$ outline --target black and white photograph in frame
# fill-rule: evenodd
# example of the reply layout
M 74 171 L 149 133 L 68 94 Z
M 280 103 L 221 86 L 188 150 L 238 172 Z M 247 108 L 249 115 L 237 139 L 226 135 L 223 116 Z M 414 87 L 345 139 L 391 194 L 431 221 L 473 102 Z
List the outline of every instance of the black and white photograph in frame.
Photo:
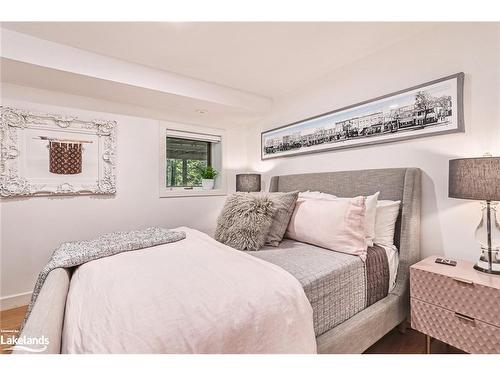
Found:
M 261 133 L 261 159 L 265 159 L 369 145 L 465 131 L 463 115 L 463 95 L 464 73 L 456 74 L 336 110 L 267 131 Z

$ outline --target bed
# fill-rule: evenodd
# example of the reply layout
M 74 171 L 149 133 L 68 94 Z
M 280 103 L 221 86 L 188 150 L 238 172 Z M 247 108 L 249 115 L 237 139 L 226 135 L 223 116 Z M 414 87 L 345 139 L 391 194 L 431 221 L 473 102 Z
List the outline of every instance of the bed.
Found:
M 316 349 L 320 353 L 361 353 L 392 329 L 407 319 L 409 307 L 408 267 L 420 259 L 420 170 L 415 168 L 385 169 L 276 176 L 271 179 L 270 192 L 285 192 L 297 190 L 316 190 L 340 196 L 370 195 L 380 190 L 380 199 L 401 200 L 401 210 L 396 226 L 395 244 L 399 251 L 399 262 L 395 282 L 386 296 L 365 308 L 354 300 L 347 309 L 336 310 L 335 305 L 325 305 L 320 308 L 325 313 L 319 317 L 315 307 L 314 329 Z M 66 331 L 64 325 L 71 303 L 68 297 L 72 288 L 72 273 L 65 269 L 56 269 L 49 274 L 23 330 L 22 335 L 37 337 L 43 335 L 50 339 L 46 353 L 61 353 L 62 349 L 61 339 Z M 329 258 L 332 264 L 340 264 L 341 273 L 352 268 L 352 275 L 360 264 L 355 257 L 348 255 L 340 255 L 333 259 Z M 269 269 L 280 261 L 273 258 L 268 248 L 247 257 L 269 264 Z M 307 250 L 290 241 L 284 241 L 281 246 L 282 250 L 299 247 L 297 253 L 302 257 Z M 316 249 L 314 257 L 319 261 L 311 263 L 324 264 L 321 257 L 328 257 L 331 253 L 326 254 L 323 249 Z M 295 273 L 285 263 L 277 265 L 287 271 L 280 274 L 284 278 Z M 299 314 L 289 316 L 291 320 L 303 319 L 309 313 L 305 307 Z M 307 273 L 300 276 L 294 275 L 302 284 L 307 295 Z M 309 275 L 316 273 L 314 268 L 308 270 Z M 89 263 L 99 266 L 98 260 Z M 355 294 L 346 289 L 347 295 Z M 293 307 L 294 301 L 286 300 Z M 290 294 L 298 292 L 291 289 Z M 304 327 L 310 323 L 301 323 Z M 300 301 L 301 295 L 296 301 Z

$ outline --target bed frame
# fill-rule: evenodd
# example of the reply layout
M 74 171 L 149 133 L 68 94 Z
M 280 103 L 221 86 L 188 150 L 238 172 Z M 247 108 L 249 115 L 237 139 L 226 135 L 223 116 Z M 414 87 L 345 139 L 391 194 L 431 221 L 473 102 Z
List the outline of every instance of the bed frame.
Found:
M 342 197 L 351 197 L 361 195 L 370 195 L 380 191 L 379 199 L 398 200 L 402 202 L 399 216 L 396 224 L 395 243 L 399 250 L 400 259 L 395 288 L 386 297 L 363 310 L 344 322 L 317 337 L 318 353 L 362 353 L 391 330 L 408 319 L 409 311 L 409 267 L 420 260 L 420 216 L 421 194 L 421 173 L 419 168 L 397 168 L 321 173 L 314 173 L 278 176 L 272 177 L 269 190 L 273 192 L 306 191 L 304 190 L 319 191 Z
M 363 310 L 341 324 L 317 337 L 318 353 L 362 353 L 392 329 L 407 319 L 409 312 L 409 266 L 420 260 L 420 224 L 421 174 L 418 168 L 398 168 L 339 172 L 289 175 L 272 177 L 270 184 L 270 192 L 278 192 L 314 190 L 346 197 L 361 195 L 371 195 L 380 190 L 379 199 L 401 200 L 402 204 L 396 228 L 395 242 L 400 252 L 400 261 L 395 288 L 388 296 Z M 52 354 L 60 353 L 65 306 L 71 278 L 70 272 L 65 269 L 56 269 L 49 274 L 41 290 L 30 316 L 21 334 L 33 337 L 46 336 L 50 342 L 45 353 Z M 25 353 L 14 349 L 17 354 Z

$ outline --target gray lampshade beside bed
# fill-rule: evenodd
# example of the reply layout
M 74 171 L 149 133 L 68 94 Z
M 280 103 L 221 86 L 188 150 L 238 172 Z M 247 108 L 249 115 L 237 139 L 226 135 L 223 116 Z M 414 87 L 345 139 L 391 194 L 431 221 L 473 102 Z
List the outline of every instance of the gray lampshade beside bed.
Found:
M 456 198 L 473 200 L 496 201 L 500 201 L 500 157 L 480 157 L 476 158 L 465 158 L 450 160 L 449 165 L 449 197 Z
M 236 174 L 236 192 L 259 192 L 261 189 L 261 175 L 253 173 L 249 173 L 245 174 Z

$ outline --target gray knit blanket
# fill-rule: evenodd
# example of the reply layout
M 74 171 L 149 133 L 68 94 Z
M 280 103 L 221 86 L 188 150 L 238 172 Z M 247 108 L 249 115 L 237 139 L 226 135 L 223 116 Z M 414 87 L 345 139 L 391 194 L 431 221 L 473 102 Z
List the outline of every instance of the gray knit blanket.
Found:
M 75 267 L 94 260 L 118 254 L 124 252 L 146 248 L 163 244 L 176 242 L 185 238 L 186 236 L 184 232 L 178 232 L 156 227 L 152 227 L 143 230 L 114 232 L 102 235 L 93 240 L 70 242 L 61 244 L 53 253 L 50 260 L 40 273 L 36 282 L 30 303 L 24 320 L 22 326 L 26 323 L 43 285 L 49 273 L 56 268 L 68 268 Z

